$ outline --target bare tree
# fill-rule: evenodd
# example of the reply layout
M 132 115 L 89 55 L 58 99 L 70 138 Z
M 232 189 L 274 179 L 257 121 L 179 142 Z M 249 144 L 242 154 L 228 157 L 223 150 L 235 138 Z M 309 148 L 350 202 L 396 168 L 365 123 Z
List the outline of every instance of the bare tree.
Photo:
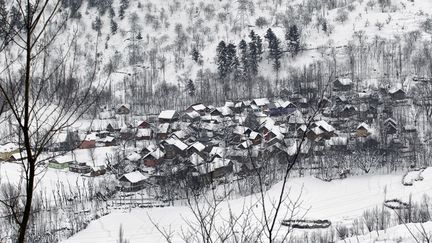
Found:
M 43 161 L 39 158 L 55 135 L 74 124 L 78 119 L 87 114 L 96 102 L 104 82 L 94 82 L 98 63 L 95 57 L 91 70 L 82 77 L 78 77 L 73 67 L 68 70 L 67 66 L 74 66 L 75 62 L 68 60 L 74 55 L 72 46 L 76 38 L 76 31 L 73 35 L 71 43 L 64 48 L 64 45 L 57 43 L 57 37 L 65 28 L 68 14 L 60 10 L 61 0 L 17 0 L 11 5 L 19 9 L 19 16 L 23 23 L 17 26 L 12 24 L 11 19 L 6 19 L 10 39 L 5 40 L 4 47 L 0 49 L 2 56 L 1 62 L 6 67 L 0 74 L 0 91 L 5 101 L 5 108 L 2 116 L 11 118 L 13 126 L 9 133 L 22 148 L 21 157 L 22 177 L 18 185 L 18 194 L 17 207 L 11 207 L 10 202 L 11 198 L 0 201 L 4 206 L 10 207 L 14 222 L 17 226 L 17 242 L 24 242 L 29 238 L 26 234 L 32 215 L 35 188 L 44 172 Z M 0 125 L 5 126 L 4 121 Z

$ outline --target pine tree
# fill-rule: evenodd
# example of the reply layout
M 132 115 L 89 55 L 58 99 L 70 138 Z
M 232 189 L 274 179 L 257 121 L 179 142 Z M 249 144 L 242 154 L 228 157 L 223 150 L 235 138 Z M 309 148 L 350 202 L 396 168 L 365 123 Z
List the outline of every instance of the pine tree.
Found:
M 273 69 L 277 72 L 277 76 L 281 66 L 280 60 L 282 56 L 282 51 L 280 45 L 280 41 L 270 28 L 268 30 L 265 36 L 268 42 L 269 52 L 269 58 L 272 59 L 273 59 Z
M 188 93 L 190 97 L 194 97 L 196 92 L 195 86 L 192 80 L 190 78 L 187 84 L 187 87 Z
M 115 34 L 117 32 L 118 28 L 118 24 L 112 19 L 111 20 L 111 30 L 112 34 Z
M 193 47 L 191 52 L 192 60 L 196 62 L 197 64 L 202 65 L 202 58 L 200 53 L 196 47 Z
M 249 36 L 251 40 L 249 44 L 249 63 L 251 74 L 255 77 L 258 73 L 259 64 L 262 59 L 262 55 L 263 51 L 262 46 L 262 41 L 260 36 L 254 33 L 254 31 L 251 31 Z
M 226 53 L 227 69 L 227 73 L 229 74 L 233 73 L 237 68 L 238 70 L 239 62 L 236 51 L 236 47 L 234 44 L 230 43 L 226 46 Z
M 240 54 L 240 58 L 242 69 L 242 75 L 245 79 L 249 77 L 250 75 L 250 66 L 249 53 L 248 46 L 245 40 L 242 39 L 239 44 Z
M 291 25 L 293 26 L 290 26 L 289 30 L 286 34 L 285 37 L 288 43 L 288 50 L 291 54 L 293 58 L 295 56 L 299 53 L 300 49 L 300 35 L 298 29 L 296 25 Z
M 225 79 L 225 78 L 227 74 L 227 65 L 226 48 L 226 43 L 223 41 L 222 41 L 218 44 L 217 49 L 217 62 L 219 78 L 222 80 Z

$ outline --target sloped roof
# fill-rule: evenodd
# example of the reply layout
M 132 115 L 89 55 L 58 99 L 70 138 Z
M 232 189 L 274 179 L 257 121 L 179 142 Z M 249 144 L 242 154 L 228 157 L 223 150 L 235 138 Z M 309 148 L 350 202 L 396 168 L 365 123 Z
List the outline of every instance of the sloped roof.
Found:
M 267 99 L 269 98 L 257 98 L 259 99 L 254 99 L 253 102 L 258 106 L 263 106 L 268 104 L 271 102 Z
M 184 143 L 178 139 L 172 138 L 170 138 L 164 141 L 168 142 L 167 143 L 175 146 L 182 151 L 188 148 L 188 146 Z
M 152 132 L 152 130 L 148 128 L 146 129 L 138 129 L 136 135 L 136 137 L 140 138 L 141 137 L 147 137 L 151 136 Z
M 161 112 L 158 117 L 160 119 L 173 119 L 176 113 L 176 111 L 174 110 L 165 110 Z
M 205 149 L 205 145 L 200 142 L 197 142 L 193 143 L 190 147 L 190 148 L 192 147 L 196 149 L 196 150 L 200 152 L 204 150 Z
M 123 175 L 121 178 L 125 178 L 127 180 L 132 183 L 136 183 L 147 179 L 149 177 L 144 176 L 141 172 L 137 171 L 135 171 Z

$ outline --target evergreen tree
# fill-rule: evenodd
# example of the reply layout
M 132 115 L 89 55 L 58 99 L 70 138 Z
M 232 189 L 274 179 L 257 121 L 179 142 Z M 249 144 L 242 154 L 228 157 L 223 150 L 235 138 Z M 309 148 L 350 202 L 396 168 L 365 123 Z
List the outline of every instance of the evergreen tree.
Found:
M 223 41 L 222 41 L 218 44 L 217 49 L 217 62 L 219 78 L 222 80 L 227 76 L 227 60 L 226 51 L 227 47 L 225 42 Z
M 191 52 L 192 60 L 196 62 L 197 64 L 202 65 L 202 58 L 200 53 L 196 47 L 193 47 Z
M 192 80 L 190 78 L 187 84 L 187 88 L 189 96 L 194 97 L 196 92 L 195 86 Z
M 256 76 L 258 73 L 259 64 L 262 59 L 262 55 L 263 51 L 262 46 L 262 41 L 260 36 L 254 33 L 254 31 L 251 31 L 249 36 L 251 40 L 249 44 L 249 63 L 250 71 L 253 76 Z
M 117 32 L 118 28 L 118 24 L 112 19 L 111 20 L 111 30 L 112 34 L 115 34 Z
M 280 45 L 280 41 L 270 28 L 267 32 L 265 36 L 266 40 L 267 39 L 269 46 L 268 44 L 269 50 L 269 58 L 272 59 L 273 59 L 273 69 L 277 72 L 277 76 L 281 66 L 280 60 L 282 56 L 282 51 Z
M 300 49 L 300 36 L 299 31 L 296 25 L 291 25 L 293 26 L 290 26 L 289 30 L 286 34 L 285 37 L 288 43 L 288 50 L 291 54 L 293 58 L 295 56 L 299 53 Z
M 240 58 L 243 74 L 242 72 L 242 76 L 247 79 L 250 75 L 250 67 L 249 69 L 250 64 L 248 46 L 245 40 L 242 39 L 239 44 L 240 54 Z

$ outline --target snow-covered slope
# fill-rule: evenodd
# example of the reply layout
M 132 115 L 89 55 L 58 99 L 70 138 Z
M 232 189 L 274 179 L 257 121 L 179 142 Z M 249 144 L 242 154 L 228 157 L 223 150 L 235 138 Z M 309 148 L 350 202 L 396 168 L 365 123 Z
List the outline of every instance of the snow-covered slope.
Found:
M 351 222 L 361 216 L 364 211 L 382 205 L 385 195 L 387 199 L 392 198 L 398 198 L 403 201 L 407 201 L 411 193 L 413 201 L 419 201 L 425 193 L 431 197 L 432 168 L 428 168 L 424 174 L 424 180 L 416 182 L 412 187 L 403 186 L 401 182 L 402 174 L 386 175 L 367 175 L 348 178 L 342 181 L 324 182 L 312 177 L 293 178 L 288 182 L 291 188 L 290 195 L 291 200 L 296 200 L 301 190 L 301 211 L 309 210 L 306 215 L 306 219 L 329 219 L 335 225 L 339 222 Z M 116 211 L 93 222 L 84 230 L 64 242 L 64 243 L 116 242 L 120 225 L 122 225 L 125 233 L 125 237 L 133 243 L 138 242 L 165 242 L 151 221 L 155 222 L 161 227 L 174 232 L 175 239 L 179 239 L 182 229 L 187 231 L 187 226 L 184 219 L 193 220 L 193 214 L 187 206 L 174 206 L 172 207 L 145 209 L 135 209 L 123 211 Z M 261 217 L 261 206 L 256 206 L 260 200 L 257 194 L 243 198 L 234 199 L 221 203 L 219 216 L 226 219 L 230 209 L 234 212 L 241 212 L 244 205 L 253 210 L 254 215 Z M 268 200 L 273 200 L 278 197 L 282 183 L 278 183 L 267 192 Z M 278 222 L 283 219 L 284 212 L 282 212 Z M 252 222 L 257 218 L 251 217 Z M 278 233 L 283 234 L 283 229 Z

